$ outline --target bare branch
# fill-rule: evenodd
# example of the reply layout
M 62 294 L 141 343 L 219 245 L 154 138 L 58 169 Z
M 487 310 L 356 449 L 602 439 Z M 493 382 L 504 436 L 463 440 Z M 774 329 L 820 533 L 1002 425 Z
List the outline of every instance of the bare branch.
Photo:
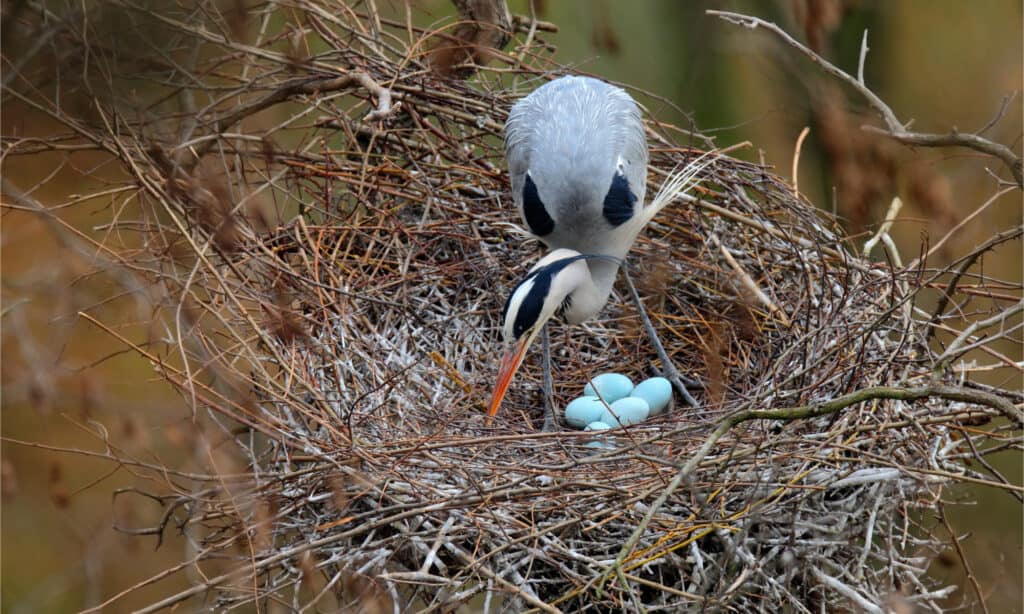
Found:
M 1018 427 L 1024 427 L 1024 412 L 1002 397 L 983 391 L 935 384 L 929 386 L 907 389 L 888 387 L 875 387 L 863 389 L 826 402 L 798 407 L 763 410 L 749 410 L 736 413 L 722 420 L 697 450 L 679 470 L 673 479 L 652 504 L 642 520 L 622 547 L 615 561 L 603 574 L 599 584 L 618 569 L 630 554 L 656 514 L 671 495 L 705 458 L 724 435 L 741 423 L 753 420 L 769 420 L 786 422 L 828 415 L 859 403 L 876 399 L 893 399 L 912 401 L 935 397 L 987 406 L 997 410 Z
M 930 325 L 926 333 L 926 339 L 931 339 L 937 330 L 938 324 L 942 317 L 949 302 L 956 290 L 959 281 L 975 262 L 983 255 L 997 246 L 1020 237 L 1024 234 L 1024 228 L 1018 226 L 997 234 L 962 258 L 960 263 L 955 270 L 953 276 L 947 284 L 929 321 Z
M 796 40 L 777 25 L 755 17 L 727 11 L 707 10 L 707 14 L 716 16 L 728 22 L 752 29 L 762 27 L 776 35 L 784 42 L 802 53 L 829 73 L 849 85 L 864 97 L 868 103 L 883 118 L 886 128 L 867 125 L 862 129 L 889 137 L 904 144 L 931 147 L 942 147 L 951 146 L 968 148 L 1000 159 L 1011 171 L 1019 188 L 1024 189 L 1024 161 L 1008 147 L 975 134 L 963 134 L 954 128 L 948 134 L 934 134 L 909 131 L 904 123 L 899 121 L 892 109 L 876 94 L 864 84 L 862 78 L 855 78 L 826 60 L 809 48 Z M 862 58 L 866 51 L 866 43 L 862 50 Z
M 965 351 L 964 344 L 977 332 L 997 325 L 1001 327 L 1005 325 L 1009 319 L 1019 313 L 1024 312 L 1024 299 L 1012 306 L 1003 310 L 988 318 L 974 321 L 957 336 L 937 361 L 936 367 L 937 371 L 945 370 L 949 362 Z
M 441 40 L 432 51 L 430 58 L 430 67 L 441 76 L 451 77 L 457 73 L 464 79 L 474 73 L 473 65 L 485 65 L 494 53 L 503 49 L 511 39 L 513 28 L 513 21 L 506 4 L 505 0 L 452 0 L 461 19 L 452 35 L 443 35 Z
M 864 75 L 864 70 L 867 54 L 869 50 L 868 43 L 868 31 L 866 28 L 863 34 L 858 63 L 857 80 L 859 84 L 866 86 Z
M 392 103 L 392 95 L 389 89 L 382 87 L 366 73 L 361 71 L 355 71 L 341 76 L 328 78 L 315 77 L 295 79 L 282 85 L 262 98 L 239 108 L 229 115 L 220 118 L 215 122 L 214 132 L 220 135 L 242 120 L 269 107 L 299 96 L 312 96 L 347 89 L 356 85 L 361 86 L 377 99 L 376 108 L 364 117 L 364 121 L 369 122 L 378 121 L 390 117 L 400 109 L 401 103 Z M 207 142 L 202 150 L 212 147 L 212 142 Z

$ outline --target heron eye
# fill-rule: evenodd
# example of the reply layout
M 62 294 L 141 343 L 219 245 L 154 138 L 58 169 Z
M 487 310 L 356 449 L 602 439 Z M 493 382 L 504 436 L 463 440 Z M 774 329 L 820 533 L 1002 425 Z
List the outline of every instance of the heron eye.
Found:
M 542 237 L 551 233 L 554 229 L 555 224 L 539 196 L 538 190 L 529 173 L 527 172 L 523 189 L 523 213 L 531 232 L 535 235 Z
M 610 187 L 603 204 L 603 214 L 605 218 L 613 227 L 617 227 L 631 219 L 634 213 L 634 207 L 637 197 L 631 192 L 628 179 L 621 172 L 617 172 L 614 176 Z

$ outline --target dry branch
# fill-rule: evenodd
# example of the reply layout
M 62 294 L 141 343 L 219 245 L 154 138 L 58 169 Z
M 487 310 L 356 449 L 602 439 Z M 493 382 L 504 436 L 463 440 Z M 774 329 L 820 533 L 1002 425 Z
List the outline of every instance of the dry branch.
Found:
M 867 33 L 865 32 L 861 50 L 858 77 L 853 77 L 796 40 L 776 24 L 751 16 L 726 11 L 708 10 L 707 14 L 715 16 L 731 23 L 752 29 L 762 27 L 775 35 L 788 45 L 795 48 L 828 73 L 836 77 L 857 91 L 880 116 L 886 124 L 884 128 L 868 125 L 862 126 L 865 130 L 884 135 L 904 144 L 931 147 L 962 147 L 971 149 L 999 159 L 1006 165 L 1013 175 L 1018 188 L 1024 189 L 1024 160 L 1005 145 L 990 140 L 980 135 L 1004 114 L 1003 108 L 989 124 L 976 134 L 962 133 L 954 127 L 948 134 L 936 134 L 911 131 L 907 129 L 908 124 L 901 122 L 891 108 L 879 96 L 866 86 L 863 76 L 863 67 L 867 52 Z
M 286 12 L 303 18 L 277 30 L 277 4 L 248 16 L 257 27 L 233 27 L 212 3 L 147 17 L 147 6 L 119 0 L 116 9 L 167 29 L 162 59 L 135 76 L 155 88 L 151 97 L 93 97 L 80 117 L 28 84 L 46 73 L 22 65 L 12 99 L 61 121 L 69 133 L 43 141 L 3 135 L 4 157 L 90 148 L 105 154 L 127 179 L 96 192 L 112 203 L 100 235 L 68 235 L 80 250 L 104 255 L 104 270 L 128 271 L 121 283 L 151 289 L 160 337 L 141 344 L 94 314 L 80 316 L 152 363 L 157 374 L 176 387 L 219 448 L 237 456 L 236 470 L 165 468 L 124 457 L 123 462 L 167 491 L 151 493 L 166 508 L 131 533 L 157 535 L 179 526 L 194 547 L 178 565 L 109 597 L 96 608 L 118 608 L 126 596 L 174 575 L 197 572 L 187 589 L 165 594 L 142 611 L 173 607 L 244 608 L 268 602 L 345 611 L 361 596 L 388 610 L 452 611 L 479 597 L 504 610 L 830 610 L 883 608 L 898 586 L 916 603 L 934 607 L 948 591 L 925 576 L 928 560 L 949 543 L 947 532 L 910 524 L 935 512 L 946 488 L 967 482 L 1020 492 L 983 461 L 988 450 L 1021 447 L 1021 395 L 971 381 L 961 353 L 974 347 L 1012 365 L 995 343 L 1019 347 L 1020 282 L 989 278 L 972 265 L 995 246 L 1020 237 L 1019 228 L 1000 233 L 948 269 L 870 262 L 829 216 L 813 208 L 768 168 L 720 155 L 706 170 L 699 197 L 668 207 L 641 237 L 629 264 L 672 363 L 706 382 L 698 411 L 680 410 L 614 433 L 592 448 L 589 432 L 539 432 L 541 371 L 531 357 L 495 426 L 484 424 L 482 406 L 494 373 L 501 303 L 537 250 L 514 229 L 500 133 L 521 79 L 538 82 L 560 71 L 535 33 L 553 28 L 531 17 L 511 17 L 500 29 L 526 34 L 515 56 L 492 55 L 507 65 L 473 64 L 474 81 L 437 79 L 428 66 L 433 31 L 379 12 L 373 3 L 292 2 Z M 567 401 L 593 373 L 612 369 L 642 378 L 656 359 L 634 311 L 616 293 L 600 320 L 552 334 L 556 396 Z M 669 171 L 702 155 L 668 141 L 693 142 L 688 133 L 652 125 L 663 144 L 651 155 L 650 190 L 655 193 Z M 61 29 L 62 45 L 92 53 L 96 81 L 120 68 L 124 57 L 94 43 L 88 27 Z M 58 213 L 80 197 L 47 210 L 5 179 L 5 208 L 33 211 L 63 233 Z M 121 453 L 103 439 L 104 452 L 82 452 L 93 458 L 120 460 Z M 932 315 L 917 307 L 936 293 L 941 305 Z M 283 40 L 304 53 L 282 52 Z

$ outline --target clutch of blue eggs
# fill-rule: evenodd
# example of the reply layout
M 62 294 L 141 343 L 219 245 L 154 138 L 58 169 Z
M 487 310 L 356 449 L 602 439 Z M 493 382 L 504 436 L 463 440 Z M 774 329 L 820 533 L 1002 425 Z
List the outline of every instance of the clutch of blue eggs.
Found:
M 604 373 L 593 378 L 584 388 L 583 395 L 570 402 L 564 409 L 565 421 L 570 426 L 588 431 L 600 431 L 638 424 L 650 417 L 665 412 L 672 402 L 672 386 L 667 379 L 660 377 L 649 378 L 634 386 L 629 377 L 619 373 Z M 605 442 L 594 441 L 587 445 L 604 445 Z

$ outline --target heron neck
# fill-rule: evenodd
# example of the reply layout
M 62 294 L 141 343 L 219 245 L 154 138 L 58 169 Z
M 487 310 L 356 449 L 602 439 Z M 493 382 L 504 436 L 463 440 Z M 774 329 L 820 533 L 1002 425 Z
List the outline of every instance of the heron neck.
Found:
M 606 303 L 612 290 L 617 274 L 619 266 L 618 262 L 602 259 L 587 260 L 589 275 L 571 295 L 571 301 L 565 312 L 566 320 L 574 324 L 580 323 L 593 317 L 599 313 Z

